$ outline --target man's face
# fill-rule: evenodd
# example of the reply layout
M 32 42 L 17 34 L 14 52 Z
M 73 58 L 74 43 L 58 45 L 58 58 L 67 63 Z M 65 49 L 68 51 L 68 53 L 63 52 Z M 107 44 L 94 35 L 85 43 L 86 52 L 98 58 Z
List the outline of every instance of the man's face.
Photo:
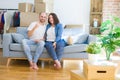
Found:
M 41 23 L 45 23 L 47 19 L 47 17 L 46 13 L 41 13 L 39 17 L 39 19 Z

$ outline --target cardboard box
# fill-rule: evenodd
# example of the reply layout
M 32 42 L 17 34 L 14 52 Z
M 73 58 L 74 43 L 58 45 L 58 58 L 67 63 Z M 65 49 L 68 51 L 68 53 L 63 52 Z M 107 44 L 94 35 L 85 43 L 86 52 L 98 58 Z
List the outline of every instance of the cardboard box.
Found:
M 81 73 L 81 70 L 74 70 L 70 71 L 70 76 L 71 76 L 70 80 L 87 80 L 84 75 L 82 71 Z
M 104 65 L 95 65 L 91 64 L 87 61 L 84 61 L 83 64 L 83 72 L 84 74 L 87 79 L 88 80 L 115 80 L 115 67 L 114 66 L 106 65 L 102 66 Z
M 46 2 L 46 0 L 34 0 L 34 3 L 37 3 Z
M 38 13 L 26 12 L 21 12 L 20 19 L 20 26 L 27 27 L 32 23 L 32 22 L 40 20 L 39 19 L 39 14 Z
M 19 3 L 18 8 L 19 11 L 22 12 L 33 12 L 33 4 L 31 3 Z
M 40 2 L 50 3 L 50 4 L 55 2 L 53 1 L 55 0 L 34 0 L 34 3 L 42 3 Z
M 35 12 L 38 13 L 42 12 L 46 12 L 46 4 L 44 3 L 36 3 L 35 6 Z
M 18 27 L 10 27 L 8 31 L 6 32 L 8 33 L 12 33 L 16 32 L 16 28 Z
M 54 7 L 54 0 L 36 0 L 34 2 L 35 5 L 40 3 L 45 3 L 45 12 L 50 13 L 53 12 L 53 7 Z M 40 8 L 40 6 L 35 6 Z M 39 10 L 38 8 L 37 10 Z M 36 11 L 35 11 L 36 12 Z M 38 11 L 37 12 L 38 12 Z M 40 11 L 39 12 L 40 12 Z

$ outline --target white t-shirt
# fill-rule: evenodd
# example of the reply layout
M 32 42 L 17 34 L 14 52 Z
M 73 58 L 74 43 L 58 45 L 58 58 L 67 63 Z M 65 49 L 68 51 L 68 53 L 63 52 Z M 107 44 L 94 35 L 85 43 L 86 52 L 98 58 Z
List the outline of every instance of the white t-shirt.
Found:
M 47 41 L 55 41 L 55 27 L 50 27 L 47 32 Z
M 34 30 L 33 35 L 29 38 L 32 40 L 39 39 L 43 39 L 46 27 L 45 24 L 44 26 L 40 26 L 36 29 Z M 27 30 L 29 31 L 33 29 L 37 23 L 38 22 L 34 22 L 32 23 L 31 23 Z

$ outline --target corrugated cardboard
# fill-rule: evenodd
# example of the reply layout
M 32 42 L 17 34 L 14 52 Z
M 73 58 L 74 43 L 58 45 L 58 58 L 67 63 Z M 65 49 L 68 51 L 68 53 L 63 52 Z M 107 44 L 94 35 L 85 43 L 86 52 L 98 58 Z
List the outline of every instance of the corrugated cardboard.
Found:
M 46 0 L 34 0 L 34 3 L 37 3 L 46 2 Z
M 39 3 L 45 3 L 45 12 L 50 13 L 53 12 L 53 8 L 54 6 L 53 5 L 54 5 L 54 0 L 34 0 L 34 3 L 35 5 Z M 40 8 L 40 6 L 38 6 Z M 37 7 L 37 6 L 36 6 Z M 38 9 L 37 10 L 38 10 Z M 38 12 L 38 11 L 37 11 Z M 40 12 L 40 11 L 39 12 Z
M 46 12 L 46 4 L 42 2 L 43 3 L 36 3 L 35 6 L 35 12 L 38 13 L 42 12 Z
M 19 3 L 18 8 L 19 11 L 22 12 L 32 12 L 33 10 L 33 4 L 31 3 Z
M 115 67 L 114 66 L 106 65 L 107 66 L 99 65 L 95 65 L 91 64 L 87 61 L 84 61 L 83 64 L 83 72 L 84 74 L 87 79 L 88 80 L 114 80 L 115 78 Z
M 23 26 L 27 27 L 31 24 L 29 23 L 39 20 L 39 14 L 38 13 L 26 12 L 21 12 L 20 19 L 20 26 L 21 26 L 25 27 Z
M 12 33 L 16 32 L 16 27 L 10 27 L 8 31 L 6 32 L 8 33 Z
M 87 80 L 82 71 L 80 70 L 71 70 L 70 73 L 71 79 L 69 80 Z

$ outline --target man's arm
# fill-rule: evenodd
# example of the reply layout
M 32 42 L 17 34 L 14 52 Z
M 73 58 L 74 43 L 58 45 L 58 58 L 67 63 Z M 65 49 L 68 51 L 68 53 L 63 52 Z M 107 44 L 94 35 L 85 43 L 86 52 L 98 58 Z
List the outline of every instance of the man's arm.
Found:
M 38 25 L 37 23 L 33 29 L 28 31 L 28 37 L 31 37 L 34 31 L 38 26 Z

